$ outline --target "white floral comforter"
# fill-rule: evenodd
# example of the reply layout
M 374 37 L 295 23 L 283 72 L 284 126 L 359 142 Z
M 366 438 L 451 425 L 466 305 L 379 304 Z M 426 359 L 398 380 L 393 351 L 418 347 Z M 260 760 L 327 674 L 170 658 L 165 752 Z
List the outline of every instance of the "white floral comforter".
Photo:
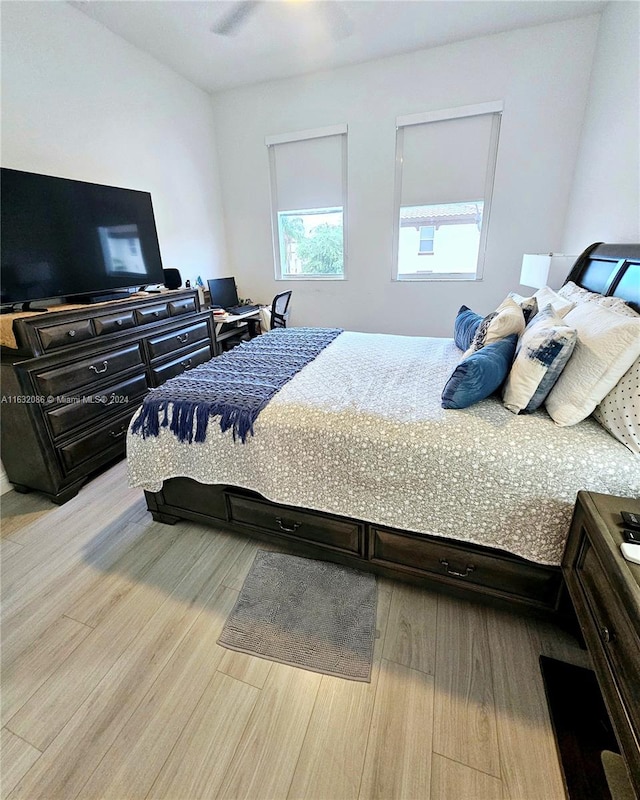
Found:
M 235 443 L 229 431 L 222 435 L 216 420 L 211 420 L 204 444 L 181 444 L 168 429 L 146 440 L 128 433 L 128 456 L 130 483 L 157 492 L 166 478 L 185 476 L 203 483 L 221 483 L 252 489 L 275 502 L 338 514 L 416 532 L 457 539 L 502 549 L 541 564 L 560 564 L 576 493 L 581 489 L 630 496 L 640 495 L 640 464 L 637 458 L 591 419 L 572 427 L 558 428 L 544 411 L 516 417 L 492 397 L 466 410 L 444 410 L 439 406 L 442 389 L 461 354 L 452 340 L 344 332 L 280 390 L 261 413 L 246 444 Z

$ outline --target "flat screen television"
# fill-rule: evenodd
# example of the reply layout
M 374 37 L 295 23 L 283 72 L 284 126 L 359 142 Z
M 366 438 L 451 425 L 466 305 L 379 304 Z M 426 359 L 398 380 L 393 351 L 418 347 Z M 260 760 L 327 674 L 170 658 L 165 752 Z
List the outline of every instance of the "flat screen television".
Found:
M 150 193 L 108 186 L 2 168 L 0 193 L 0 304 L 7 305 L 68 296 L 81 301 L 103 300 L 126 295 L 126 289 L 163 282 L 162 264 Z

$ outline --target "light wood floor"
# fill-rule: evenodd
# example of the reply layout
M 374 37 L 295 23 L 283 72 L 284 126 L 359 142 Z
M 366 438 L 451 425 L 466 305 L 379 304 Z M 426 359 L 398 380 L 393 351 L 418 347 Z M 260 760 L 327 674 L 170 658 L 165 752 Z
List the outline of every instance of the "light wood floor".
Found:
M 127 488 L 125 464 L 119 464 L 90 483 L 70 503 L 58 508 L 36 495 L 5 494 L 2 499 L 2 796 L 8 800 L 152 799 L 379 800 L 562 800 L 564 792 L 538 666 L 540 652 L 582 664 L 586 657 L 570 637 L 549 625 L 380 579 L 374 672 L 370 684 L 347 681 L 257 659 L 221 648 L 215 643 L 259 546 L 249 539 L 186 522 L 170 527 L 151 521 L 140 491 Z

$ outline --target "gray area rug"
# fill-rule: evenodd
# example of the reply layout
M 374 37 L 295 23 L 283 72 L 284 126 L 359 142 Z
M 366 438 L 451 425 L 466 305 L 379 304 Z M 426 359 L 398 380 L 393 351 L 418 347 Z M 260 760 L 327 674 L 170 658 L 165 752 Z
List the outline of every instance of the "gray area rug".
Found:
M 309 670 L 352 680 L 370 682 L 375 636 L 377 597 L 376 579 L 373 575 L 331 563 L 259 550 L 235 605 L 217 642 L 223 647 Z

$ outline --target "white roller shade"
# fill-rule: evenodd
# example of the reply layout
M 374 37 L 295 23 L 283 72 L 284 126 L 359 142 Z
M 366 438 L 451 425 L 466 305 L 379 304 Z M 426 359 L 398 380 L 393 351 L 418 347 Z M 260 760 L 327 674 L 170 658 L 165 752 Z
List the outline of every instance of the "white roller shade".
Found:
M 492 130 L 497 115 L 493 113 L 412 125 L 402 128 L 402 167 L 401 206 L 411 206 L 483 200 L 485 196 L 485 187 L 494 151 L 492 147 Z
M 342 207 L 344 194 L 343 183 L 343 148 L 344 134 L 340 134 L 270 145 L 275 196 L 278 211 L 287 211 Z

